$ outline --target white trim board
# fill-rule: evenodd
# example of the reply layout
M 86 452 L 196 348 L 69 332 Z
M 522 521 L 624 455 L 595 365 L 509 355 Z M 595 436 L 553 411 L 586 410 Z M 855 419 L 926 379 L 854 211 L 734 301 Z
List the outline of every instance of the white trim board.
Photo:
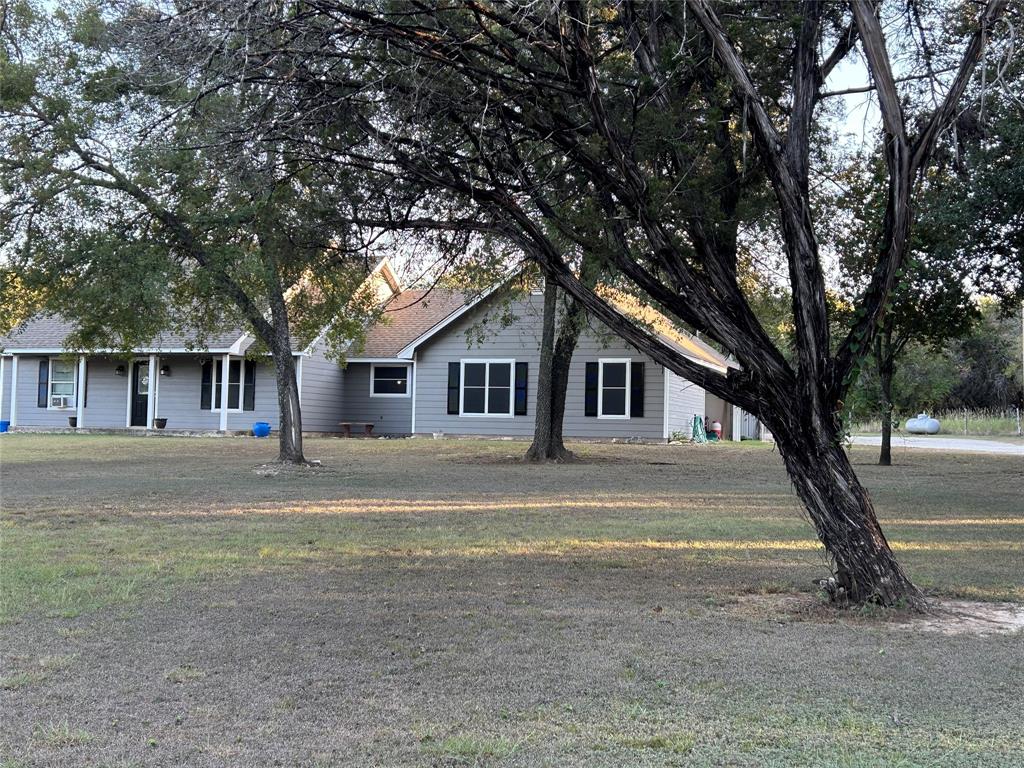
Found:
M 176 354 L 197 355 L 220 354 L 229 352 L 230 348 L 190 349 L 186 348 L 160 348 L 140 347 L 129 350 L 109 348 L 101 348 L 90 350 L 75 350 L 58 347 L 40 348 L 9 348 L 4 349 L 4 354 L 10 356 L 75 355 L 83 354 L 89 357 L 104 355 L 112 356 L 150 354 Z

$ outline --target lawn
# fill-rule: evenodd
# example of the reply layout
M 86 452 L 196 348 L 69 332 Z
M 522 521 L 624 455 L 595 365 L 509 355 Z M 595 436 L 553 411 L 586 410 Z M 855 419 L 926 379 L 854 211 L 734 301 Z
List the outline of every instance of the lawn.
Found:
M 535 467 L 517 463 L 523 443 L 443 440 L 311 440 L 306 450 L 323 468 L 276 473 L 271 442 L 237 438 L 142 438 L 17 434 L 0 439 L 0 535 L 0 765 L 780 765 L 1024 765 L 1024 638 L 1019 634 L 945 634 L 889 614 L 834 612 L 818 602 L 811 582 L 825 573 L 821 551 L 795 500 L 776 453 L 761 445 L 678 446 L 579 445 L 580 464 Z M 905 452 L 891 469 L 873 467 L 874 448 L 853 452 L 895 548 L 918 584 L 940 599 L 1024 601 L 1022 467 L 1017 457 Z

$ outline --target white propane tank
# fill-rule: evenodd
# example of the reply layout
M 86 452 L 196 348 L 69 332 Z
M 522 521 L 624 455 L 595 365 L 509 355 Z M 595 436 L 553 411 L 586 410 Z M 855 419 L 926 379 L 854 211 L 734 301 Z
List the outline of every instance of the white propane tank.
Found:
M 937 434 L 940 429 L 940 424 L 938 420 L 930 417 L 925 413 L 920 413 L 915 417 L 908 420 L 905 426 L 906 431 L 911 434 Z

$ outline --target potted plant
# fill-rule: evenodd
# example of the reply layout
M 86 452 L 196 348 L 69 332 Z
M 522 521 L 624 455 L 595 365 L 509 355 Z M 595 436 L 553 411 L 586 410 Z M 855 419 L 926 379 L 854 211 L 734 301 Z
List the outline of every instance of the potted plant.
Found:
M 77 416 L 69 416 L 68 418 L 69 426 L 72 428 L 77 428 Z
M 167 417 L 155 417 L 154 420 L 155 427 L 158 429 L 164 429 L 167 424 Z

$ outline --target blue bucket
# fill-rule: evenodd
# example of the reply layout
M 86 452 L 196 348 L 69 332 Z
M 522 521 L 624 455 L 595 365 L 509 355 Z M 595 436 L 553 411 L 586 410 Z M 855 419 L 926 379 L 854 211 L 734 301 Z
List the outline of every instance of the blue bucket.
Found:
M 260 438 L 269 436 L 271 431 L 271 427 L 269 423 L 265 422 L 257 422 L 253 424 L 252 430 L 255 437 Z
M 9 431 L 10 424 L 10 420 L 0 420 L 0 433 L 4 433 Z

